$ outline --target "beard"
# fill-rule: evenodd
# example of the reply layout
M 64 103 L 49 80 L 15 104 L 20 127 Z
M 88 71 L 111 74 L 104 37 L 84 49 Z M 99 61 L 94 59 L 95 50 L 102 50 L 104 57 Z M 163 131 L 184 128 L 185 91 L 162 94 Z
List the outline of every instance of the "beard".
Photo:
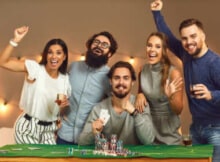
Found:
M 193 53 L 189 52 L 188 51 L 188 47 L 191 45 L 197 46 L 194 44 L 187 44 L 186 46 L 186 50 L 191 56 L 195 57 L 199 55 L 202 49 L 202 48 L 197 47 L 195 51 Z
M 201 50 L 201 48 L 197 48 L 195 52 L 191 54 L 193 57 L 194 57 L 200 54 Z
M 125 97 L 129 94 L 130 90 L 128 90 L 122 93 L 123 92 L 118 92 L 113 89 L 112 91 L 115 96 L 121 99 Z M 120 84 L 118 85 L 114 88 L 118 88 L 122 86 L 124 88 L 125 88 L 127 87 L 122 85 Z
M 93 49 L 89 49 L 86 53 L 86 59 L 85 61 L 87 65 L 94 68 L 98 68 L 108 63 L 109 56 L 108 58 L 108 53 L 106 54 L 105 55 L 102 49 L 101 51 L 101 49 L 97 47 Z M 93 52 L 94 51 L 96 50 L 99 50 L 101 54 L 102 55 L 98 55 Z

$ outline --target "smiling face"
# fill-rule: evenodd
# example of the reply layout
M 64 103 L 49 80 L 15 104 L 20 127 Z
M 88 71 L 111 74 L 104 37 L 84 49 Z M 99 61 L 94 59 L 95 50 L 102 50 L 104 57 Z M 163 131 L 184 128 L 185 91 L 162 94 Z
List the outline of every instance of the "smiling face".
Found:
M 131 73 L 128 68 L 123 67 L 120 67 L 116 68 L 112 75 L 112 78 L 110 80 L 112 86 L 112 90 L 115 96 L 119 98 L 123 98 L 127 96 L 131 91 L 132 86 L 133 82 L 132 78 Z
M 91 44 L 91 45 L 88 49 L 86 56 L 86 60 L 85 60 L 88 65 L 95 68 L 98 68 L 106 64 L 111 56 L 110 49 L 109 49 L 111 45 L 109 40 L 106 36 L 102 35 L 98 35 L 100 36 L 95 37 Z
M 104 55 L 109 53 L 109 49 L 111 45 L 109 40 L 106 36 L 100 35 L 96 37 L 93 41 L 91 45 L 91 49 L 93 53 L 99 56 Z
M 162 40 L 157 36 L 154 35 L 150 37 L 147 42 L 146 47 L 146 53 L 147 59 L 149 64 L 153 65 L 154 64 L 158 64 L 156 63 L 160 62 L 161 58 L 162 58 L 162 54 L 163 50 L 162 49 L 163 45 L 162 44 Z
M 48 50 L 47 57 L 47 62 L 46 67 L 47 71 L 58 71 L 58 70 L 62 64 L 65 59 L 66 59 L 66 55 L 65 55 L 63 50 L 61 46 L 57 44 L 53 45 L 51 45 Z
M 180 33 L 181 35 L 182 45 L 185 50 L 191 55 L 194 57 L 200 57 L 202 54 L 201 50 L 202 52 L 204 45 L 205 47 L 205 36 L 204 32 L 195 25 L 191 25 L 191 26 L 186 27 L 182 29 Z

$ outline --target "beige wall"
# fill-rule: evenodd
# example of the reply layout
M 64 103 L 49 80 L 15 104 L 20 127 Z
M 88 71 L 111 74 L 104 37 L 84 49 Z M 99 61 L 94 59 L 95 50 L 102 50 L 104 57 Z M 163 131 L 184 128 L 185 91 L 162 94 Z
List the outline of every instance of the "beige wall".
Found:
M 79 60 L 81 54 L 85 52 L 85 43 L 89 36 L 97 32 L 105 30 L 110 31 L 118 41 L 119 47 L 117 54 L 113 56 L 109 63 L 110 67 L 115 62 L 119 60 L 128 60 L 130 56 L 135 56 L 135 61 L 134 66 L 137 72 L 141 65 L 145 64 L 145 42 L 146 38 L 155 28 L 151 13 L 149 7 L 151 0 L 0 0 L 0 50 L 3 49 L 13 35 L 14 28 L 22 25 L 26 25 L 30 26 L 30 31 L 26 37 L 19 45 L 14 52 L 13 56 L 20 56 L 33 58 L 41 52 L 45 44 L 49 39 L 59 37 L 66 41 L 68 45 L 70 53 L 70 62 L 74 60 Z M 217 43 L 220 42 L 218 34 L 220 24 L 217 18 L 220 13 L 218 8 L 220 4 L 219 0 L 165 0 L 163 12 L 167 21 L 177 36 L 179 35 L 177 29 L 180 22 L 185 18 L 194 17 L 198 18 L 204 22 L 207 34 L 207 42 L 210 48 L 219 53 L 219 49 Z M 18 107 L 18 103 L 23 82 L 23 74 L 11 72 L 0 68 L 0 101 L 5 98 L 8 102 L 8 108 L 7 112 L 0 112 L 0 127 L 12 127 L 20 111 Z M 183 131 L 187 133 L 191 118 L 186 105 L 181 116 L 183 127 Z M 180 63 L 174 59 L 175 63 L 180 67 Z M 133 92 L 136 92 L 137 87 L 136 85 Z

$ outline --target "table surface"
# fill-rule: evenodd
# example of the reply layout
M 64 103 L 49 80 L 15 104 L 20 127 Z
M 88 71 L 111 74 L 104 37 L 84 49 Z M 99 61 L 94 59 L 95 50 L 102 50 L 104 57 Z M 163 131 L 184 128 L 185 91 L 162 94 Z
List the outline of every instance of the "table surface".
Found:
M 123 159 L 105 159 L 107 158 L 101 159 L 95 159 L 77 158 L 48 158 L 30 157 L 12 157 L 14 158 L 8 157 L 9 158 L 4 157 L 0 157 L 0 162 L 38 162 L 75 162 L 73 161 L 80 162 L 89 162 L 87 161 L 94 162 L 212 162 L 211 158 L 191 159 L 192 158 L 187 159 L 183 158 L 184 159 L 180 158 L 176 159 L 177 158 L 166 158 L 162 159 L 148 158 L 145 157 L 141 158 Z
M 176 146 L 159 145 L 125 146 L 123 147 L 127 149 L 126 155 L 118 155 L 112 154 L 104 155 L 104 152 L 100 153 L 94 152 L 94 146 L 89 146 L 67 145 L 29 145 L 23 144 L 21 145 L 7 145 L 0 148 L 0 161 L 9 161 L 24 162 L 28 161 L 31 162 L 40 161 L 47 162 L 64 161 L 64 162 L 76 160 L 80 162 L 90 161 L 92 162 L 117 161 L 123 162 L 128 161 L 143 162 L 147 160 L 149 162 L 163 162 L 167 161 L 174 162 L 211 162 L 211 160 L 213 149 L 213 145 L 204 145 L 186 146 L 188 147 L 175 145 Z

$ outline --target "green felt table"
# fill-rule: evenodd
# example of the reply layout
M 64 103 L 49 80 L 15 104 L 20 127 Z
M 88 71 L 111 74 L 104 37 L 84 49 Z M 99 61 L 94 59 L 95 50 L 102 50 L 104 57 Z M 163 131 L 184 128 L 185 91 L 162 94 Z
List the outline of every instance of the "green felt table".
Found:
M 99 154 L 94 154 L 94 146 L 89 146 L 67 145 L 42 145 L 38 144 L 34 145 L 30 144 L 29 145 L 25 144 L 16 144 L 14 145 L 6 145 L 0 148 L 0 157 L 34 157 L 57 158 L 66 157 L 89 158 L 131 158 L 146 157 L 163 159 L 164 158 L 207 158 L 212 157 L 213 147 L 212 145 L 205 145 L 183 146 L 178 146 L 170 145 L 172 146 L 162 145 L 128 146 L 123 147 L 129 150 L 127 156 L 115 156 Z

